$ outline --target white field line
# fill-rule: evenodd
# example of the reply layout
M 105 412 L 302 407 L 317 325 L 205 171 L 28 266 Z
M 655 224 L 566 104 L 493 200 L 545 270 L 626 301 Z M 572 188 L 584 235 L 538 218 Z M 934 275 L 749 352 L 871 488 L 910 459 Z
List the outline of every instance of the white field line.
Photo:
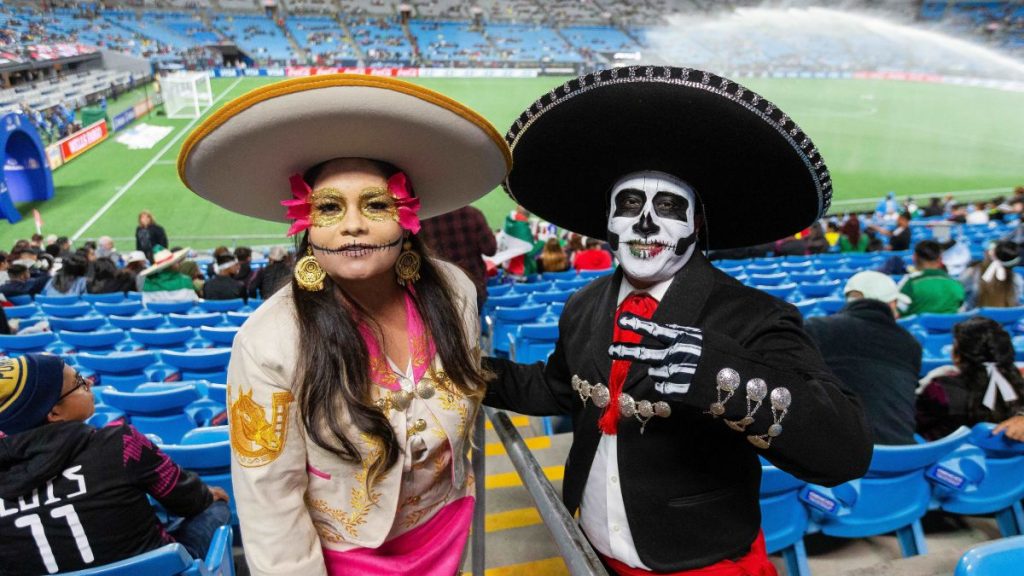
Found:
M 905 200 L 908 198 L 915 198 L 919 206 L 926 206 L 925 200 L 937 196 L 943 199 L 947 194 L 951 194 L 957 198 L 961 198 L 968 197 L 972 198 L 983 197 L 990 197 L 994 195 L 1007 194 L 1013 191 L 1013 187 L 1003 187 L 999 188 L 994 188 L 924 193 L 912 195 L 896 196 L 896 200 Z M 867 197 L 865 198 L 847 199 L 835 201 L 831 203 L 830 213 L 834 213 L 836 207 L 853 206 L 873 206 L 877 204 L 882 197 Z
M 128 192 L 141 177 L 153 166 L 159 162 L 163 155 L 185 135 L 203 116 L 194 119 L 187 125 L 173 138 L 122 187 L 88 220 L 71 237 L 71 241 L 75 241 L 81 236 L 121 198 L 124 194 Z M 226 89 L 213 101 L 210 109 L 225 96 L 233 90 L 244 78 L 239 78 Z

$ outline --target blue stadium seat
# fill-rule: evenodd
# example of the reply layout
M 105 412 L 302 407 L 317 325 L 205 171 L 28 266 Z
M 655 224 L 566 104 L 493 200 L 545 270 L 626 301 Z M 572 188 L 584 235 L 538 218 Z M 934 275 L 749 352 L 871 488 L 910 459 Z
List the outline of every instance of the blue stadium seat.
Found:
M 495 286 L 488 285 L 487 289 L 487 293 L 489 298 L 505 296 L 512 290 L 512 284 L 501 284 L 499 285 L 493 285 Z
M 125 301 L 125 296 L 123 292 L 117 292 L 113 293 L 93 294 L 84 294 L 81 296 L 81 300 L 92 304 L 100 303 L 113 304 L 119 303 Z
M 51 330 L 57 331 L 88 332 L 98 330 L 108 325 L 107 319 L 102 316 L 96 315 L 90 315 L 77 318 L 68 318 L 50 317 L 48 321 Z
M 200 336 L 205 339 L 214 344 L 215 348 L 223 346 L 230 347 L 239 328 L 236 326 L 201 326 L 199 329 Z
M 943 333 L 941 334 L 925 334 L 923 340 L 919 339 L 926 356 L 933 358 L 940 358 L 949 364 L 951 356 L 950 352 L 953 342 L 951 333 Z
M 925 328 L 929 333 L 947 333 L 952 331 L 953 326 L 976 315 L 978 311 L 969 311 L 971 312 L 944 314 L 924 313 L 917 315 L 918 324 Z
M 186 300 L 185 301 L 167 302 L 151 302 L 146 305 L 146 308 L 151 311 L 158 314 L 180 313 L 179 314 L 187 313 L 195 307 L 195 301 Z
M 149 349 L 172 348 L 183 348 L 187 341 L 195 337 L 195 333 L 193 329 L 185 327 L 180 328 L 167 328 L 148 330 L 131 328 L 130 332 L 132 339 Z
M 183 379 L 203 379 L 213 382 L 221 383 L 226 382 L 226 370 L 232 351 L 228 348 L 215 348 L 213 349 L 194 349 L 183 352 L 168 350 L 162 351 L 160 355 L 162 361 L 179 370 Z
M 808 512 L 799 499 L 799 493 L 806 483 L 772 465 L 763 463 L 760 493 L 760 504 L 762 520 L 762 527 L 765 537 L 766 546 L 768 554 L 781 553 L 787 568 L 787 574 L 791 576 L 810 576 L 809 568 L 803 538 L 808 526 Z
M 196 428 L 197 424 L 190 415 L 184 412 L 160 416 L 141 415 L 129 416 L 130 423 L 143 434 L 156 436 L 161 444 L 175 444 L 179 443 L 184 434 Z
M 1024 535 L 1010 538 L 1005 538 L 973 547 L 965 553 L 958 563 L 954 576 L 1005 576 L 1019 573 L 1022 565 L 1024 565 Z
M 586 279 L 590 280 L 602 277 L 610 274 L 614 271 L 614 267 L 602 270 L 581 270 L 577 273 L 581 279 Z
M 28 305 L 33 303 L 33 297 L 30 295 L 16 295 L 14 296 L 7 297 L 7 300 L 16 306 L 21 306 Z
M 786 284 L 770 285 L 754 285 L 751 287 L 762 291 L 780 299 L 788 299 L 796 290 L 798 286 L 794 283 L 784 283 Z
M 530 295 L 523 293 L 513 293 L 503 296 L 489 297 L 485 305 L 485 310 L 492 310 L 498 307 L 516 307 L 524 305 Z
M 823 270 L 817 270 L 813 271 L 793 271 L 789 272 L 790 281 L 791 280 L 800 284 L 818 282 L 822 282 L 827 280 L 827 273 Z
M 47 346 L 57 341 L 57 336 L 51 332 L 41 332 L 32 334 L 18 335 L 0 335 L 0 350 L 12 356 L 19 356 L 23 354 L 41 352 L 45 350 Z
M 818 298 L 831 297 L 841 290 L 842 283 L 838 281 L 834 280 L 833 281 L 811 282 L 802 283 L 798 286 L 800 291 L 806 298 Z
M 23 305 L 7 307 L 3 309 L 8 320 L 16 319 L 28 318 L 42 313 L 37 305 L 33 303 Z
M 591 279 L 585 278 L 578 278 L 570 280 L 555 280 L 555 289 L 565 291 L 575 291 L 585 286 L 590 283 Z
M 35 295 L 35 304 L 44 305 L 64 306 L 73 305 L 82 301 L 78 295 L 57 296 L 53 296 Z
M 193 328 L 203 326 L 217 326 L 223 324 L 225 321 L 222 313 L 212 313 L 189 314 L 182 314 L 172 313 L 166 316 L 171 325 L 179 327 L 189 327 Z
M 789 275 L 786 273 L 751 273 L 748 266 L 748 277 L 750 284 L 758 286 L 776 286 L 790 283 Z
M 554 348 L 559 335 L 557 322 L 547 322 L 545 323 L 537 323 L 525 324 L 518 326 L 514 333 L 509 333 L 510 344 L 509 357 L 518 363 L 527 364 L 537 362 L 545 362 Z
M 535 294 L 535 293 L 548 291 L 554 288 L 554 282 L 548 281 L 542 281 L 544 282 L 524 283 L 514 284 L 514 291 L 519 294 Z
M 977 309 L 977 314 L 981 316 L 987 317 L 996 321 L 1008 328 L 1014 325 L 1019 321 L 1024 318 L 1024 306 L 1017 306 L 1019 307 L 1005 308 L 982 307 Z
M 551 290 L 544 292 L 535 292 L 531 297 L 533 302 L 539 304 L 545 304 L 559 302 L 565 303 L 574 292 L 570 290 L 562 291 Z
M 109 323 L 116 327 L 128 330 L 133 329 L 154 329 L 166 323 L 166 318 L 162 315 L 150 313 L 140 313 L 134 316 L 111 315 L 108 318 Z
M 124 300 L 115 303 L 99 302 L 93 304 L 94 309 L 99 313 L 105 316 L 110 316 L 114 315 L 121 316 L 132 316 L 142 311 L 143 307 L 141 302 L 133 300 Z
M 929 443 L 904 446 L 876 445 L 867 474 L 862 478 L 831 488 L 810 484 L 801 491 L 800 498 L 810 509 L 813 523 L 826 535 L 843 538 L 860 538 L 896 532 L 904 557 L 927 553 L 927 548 L 920 520 L 928 510 L 931 500 L 931 489 L 925 471 L 967 441 L 971 431 L 964 426 L 945 438 Z
M 837 312 L 846 305 L 845 298 L 833 297 L 828 298 L 822 298 L 817 301 L 818 306 L 825 315 L 833 314 Z
M 199 308 L 206 312 L 214 312 L 219 313 L 231 311 L 237 311 L 241 309 L 246 305 L 243 299 L 220 300 L 203 300 L 199 302 Z
M 498 307 L 488 317 L 492 325 L 491 333 L 493 338 L 492 343 L 495 352 L 507 355 L 509 351 L 509 344 L 508 335 L 513 333 L 518 325 L 534 322 L 547 311 L 547 307 L 543 305 L 531 305 L 512 308 Z
M 1003 536 L 1017 536 L 1024 533 L 1024 512 L 1021 507 L 1021 500 L 1024 496 L 1024 444 L 1006 439 L 1004 435 L 992 436 L 993 423 L 980 423 L 973 428 L 967 445 L 961 447 L 955 452 L 932 467 L 928 475 L 935 486 L 933 496 L 940 508 L 949 513 L 967 515 L 994 515 Z
M 574 270 L 565 270 L 567 271 L 555 272 L 545 272 L 541 274 L 542 279 L 546 281 L 555 280 L 571 280 L 577 278 L 577 272 Z
M 774 275 L 780 273 L 779 268 L 775 263 L 767 264 L 752 264 L 745 266 L 745 272 L 749 275 Z
M 192 384 L 181 383 L 162 389 L 142 389 L 131 392 L 109 389 L 103 393 L 103 399 L 105 403 L 124 412 L 133 418 L 140 415 L 149 416 L 162 416 L 184 414 L 186 406 L 200 399 L 200 393 L 197 387 Z
M 115 352 L 107 354 L 80 353 L 75 357 L 80 365 L 102 374 L 124 374 L 136 372 L 140 372 L 146 367 L 157 361 L 157 356 L 154 352 L 142 351 L 138 352 Z
M 70 304 L 40 304 L 40 308 L 45 316 L 67 318 L 76 318 L 81 317 L 93 312 L 92 305 L 81 301 Z
M 223 526 L 216 531 L 210 543 L 206 557 L 201 560 L 193 559 L 181 544 L 175 543 L 114 563 L 74 572 L 67 572 L 65 576 L 136 576 L 142 574 L 149 576 L 234 576 L 235 572 L 232 550 L 233 530 L 231 526 Z
M 58 332 L 61 341 L 73 347 L 77 351 L 87 351 L 100 352 L 109 350 L 113 350 L 118 343 L 125 339 L 125 331 L 118 329 L 108 329 L 91 332 L 80 332 L 66 331 Z

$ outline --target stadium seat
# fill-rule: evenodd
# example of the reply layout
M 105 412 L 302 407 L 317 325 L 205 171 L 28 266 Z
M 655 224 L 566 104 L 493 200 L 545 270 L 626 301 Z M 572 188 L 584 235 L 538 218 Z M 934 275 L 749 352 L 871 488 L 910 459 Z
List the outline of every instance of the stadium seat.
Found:
M 813 523 L 825 535 L 842 538 L 860 538 L 896 532 L 904 557 L 927 553 L 927 548 L 920 520 L 928 510 L 931 500 L 931 489 L 924 471 L 967 441 L 971 430 L 961 427 L 947 437 L 924 444 L 901 446 L 876 445 L 867 474 L 862 478 L 831 488 L 810 484 L 801 491 L 800 498 L 810 509 Z
M 186 406 L 200 399 L 200 392 L 194 384 L 180 383 L 163 389 L 141 389 L 131 392 L 109 389 L 103 393 L 103 399 L 105 403 L 133 417 L 140 415 L 149 416 L 163 416 L 179 414 L 183 414 Z
M 42 305 L 65 306 L 81 303 L 80 297 L 76 295 L 58 296 L 52 296 L 36 295 L 35 300 L 36 304 Z
M 951 362 L 950 350 L 953 343 L 952 337 L 950 333 L 942 334 L 926 334 L 922 340 L 919 339 L 925 355 L 932 358 L 940 358 L 947 362 Z
M 119 303 L 125 301 L 125 296 L 123 292 L 114 292 L 116 293 L 93 294 L 84 294 L 81 296 L 81 300 L 92 304 L 100 303 L 113 304 Z
M 193 559 L 182 545 L 177 543 L 169 544 L 157 549 L 118 562 L 74 572 L 63 573 L 67 576 L 136 576 L 142 574 L 149 576 L 235 576 L 232 548 L 233 530 L 231 526 L 223 526 L 216 531 L 211 541 L 205 558 L 201 560 Z
M 952 331 L 953 326 L 976 315 L 978 311 L 970 311 L 970 312 L 946 314 L 942 314 L 924 313 L 917 315 L 918 324 L 925 328 L 929 333 L 947 333 Z
M 195 337 L 195 333 L 192 328 L 183 327 L 179 328 L 167 328 L 148 330 L 134 328 L 129 331 L 132 339 L 149 349 L 172 348 L 184 348 L 186 342 Z
M 570 280 L 555 280 L 555 289 L 565 291 L 575 291 L 585 286 L 590 283 L 591 279 L 583 278 L 578 278 Z
M 757 273 L 750 273 L 750 269 L 748 267 L 748 275 L 749 281 L 752 285 L 761 286 L 776 286 L 790 283 L 789 275 L 785 273 L 771 273 L 767 274 Z
M 822 282 L 827 280 L 827 275 L 825 271 L 821 270 L 815 271 L 793 271 L 789 272 L 790 280 L 799 284 L 818 282 Z
M 811 576 L 809 568 L 803 538 L 808 526 L 808 512 L 799 499 L 799 493 L 806 483 L 767 463 L 763 463 L 760 493 L 760 504 L 763 530 L 765 537 L 766 547 L 769 554 L 781 553 L 786 565 L 788 576 Z
M 22 306 L 29 305 L 33 303 L 33 299 L 31 295 L 17 295 L 13 296 L 7 297 L 7 300 L 16 306 Z
M 142 351 L 138 352 L 115 352 L 107 354 L 79 353 L 75 358 L 80 365 L 102 374 L 122 374 L 140 372 L 146 367 L 156 362 L 157 356 L 153 352 Z
M 85 302 L 78 301 L 70 304 L 40 304 L 40 309 L 47 317 L 76 318 L 81 317 L 93 311 L 92 305 Z
M 225 321 L 222 313 L 179 314 L 175 313 L 171 313 L 167 317 L 170 324 L 179 327 L 189 327 L 193 328 L 203 326 L 215 326 L 223 324 Z
M 142 302 L 131 300 L 124 300 L 117 302 L 98 302 L 93 304 L 94 309 L 99 313 L 105 316 L 110 316 L 114 315 L 121 316 L 132 316 L 142 311 L 143 307 Z
M 185 301 L 167 302 L 151 302 L 146 304 L 146 308 L 151 311 L 158 314 L 165 314 L 176 313 L 183 314 L 188 312 L 195 307 L 195 302 L 190 300 L 183 300 Z
M 493 336 L 493 351 L 504 355 L 509 353 L 509 344 L 508 335 L 513 333 L 518 325 L 534 322 L 540 316 L 547 311 L 547 307 L 543 305 L 532 305 L 512 308 L 498 307 L 487 317 L 492 326 L 490 332 Z
M 554 288 L 554 282 L 548 281 L 543 282 L 525 283 L 514 284 L 514 291 L 519 294 L 535 294 L 535 293 L 548 291 Z
M 512 290 L 512 284 L 501 284 L 492 286 L 488 285 L 487 289 L 487 293 L 489 298 L 505 296 Z
M 1024 444 L 1006 439 L 1004 435 L 992 436 L 993 423 L 980 423 L 972 429 L 967 445 L 963 446 L 931 468 L 928 475 L 934 486 L 933 495 L 941 510 L 949 513 L 967 515 L 994 515 L 1003 536 L 1017 536 L 1024 533 L 1024 512 L 1021 507 L 1021 500 L 1024 496 Z
M 206 312 L 214 312 L 219 313 L 231 311 L 237 311 L 246 306 L 244 299 L 240 299 L 220 300 L 203 300 L 198 303 L 200 309 Z
M 200 336 L 212 343 L 215 347 L 222 346 L 229 347 L 232 345 L 234 338 L 238 331 L 238 327 L 234 326 L 201 326 L 199 329 Z
M 800 283 L 799 288 L 800 292 L 807 298 L 818 298 L 831 297 L 841 290 L 842 283 L 833 279 L 832 281 L 812 282 Z
M 834 314 L 843 308 L 846 303 L 845 298 L 835 297 L 828 298 L 822 298 L 817 301 L 818 306 L 825 315 Z
M 957 564 L 954 576 L 1005 576 L 1019 573 L 1024 562 L 1024 535 L 1010 538 L 1004 538 L 976 546 L 967 551 Z
M 32 334 L 18 335 L 0 335 L 0 350 L 11 356 L 19 356 L 23 354 L 32 353 L 43 352 L 47 346 L 57 341 L 57 336 L 51 332 L 41 332 Z
M 580 270 L 577 275 L 582 279 L 592 280 L 593 279 L 602 277 L 610 274 L 614 271 L 614 267 L 602 270 Z
M 40 309 L 35 303 L 30 303 L 25 305 L 6 307 L 3 310 L 8 320 L 28 318 L 42 313 Z
M 754 285 L 751 287 L 762 291 L 780 299 L 788 299 L 796 290 L 798 286 L 794 283 L 784 283 L 786 284 L 770 285 Z
M 108 350 L 113 350 L 116 345 L 125 339 L 125 331 L 118 329 L 109 329 L 90 332 L 61 331 L 57 333 L 62 342 L 71 346 L 77 351 L 85 351 L 100 352 Z
M 533 302 L 539 304 L 545 304 L 559 302 L 565 303 L 572 295 L 575 291 L 568 290 L 564 291 L 550 290 L 551 291 L 533 293 L 531 297 Z
M 196 379 L 203 379 L 213 382 L 221 383 L 226 382 L 226 370 L 232 351 L 228 348 L 202 348 L 180 352 L 169 350 L 162 351 L 160 355 L 162 361 L 180 370 L 182 378 L 187 380 Z
M 241 326 L 248 318 L 250 314 L 247 312 L 227 312 L 225 315 L 227 322 L 236 326 Z
M 1014 325 L 1019 321 L 1024 318 L 1024 306 L 1017 306 L 1019 307 L 1005 308 L 982 307 L 977 309 L 977 314 L 994 320 L 1008 328 Z
M 140 313 L 134 316 L 112 315 L 108 317 L 109 324 L 119 328 L 128 330 L 133 329 L 154 329 L 168 322 L 163 315 L 148 313 Z
M 517 327 L 514 333 L 507 334 L 510 340 L 509 357 L 518 363 L 527 364 L 537 362 L 545 362 L 554 348 L 559 335 L 557 322 L 548 322 L 546 323 L 538 323 L 524 324 Z
M 489 298 L 486 302 L 485 306 L 485 310 L 492 310 L 498 307 L 517 307 L 525 304 L 529 296 L 528 294 L 522 293 L 513 293 L 505 296 L 498 296 Z
M 555 272 L 545 272 L 541 274 L 542 279 L 546 281 L 553 280 L 571 280 L 577 278 L 577 272 L 574 270 L 565 270 L 567 271 Z
M 107 319 L 98 315 L 91 315 L 77 318 L 67 318 L 51 317 L 47 320 L 51 330 L 57 331 L 88 332 L 98 330 L 108 325 Z

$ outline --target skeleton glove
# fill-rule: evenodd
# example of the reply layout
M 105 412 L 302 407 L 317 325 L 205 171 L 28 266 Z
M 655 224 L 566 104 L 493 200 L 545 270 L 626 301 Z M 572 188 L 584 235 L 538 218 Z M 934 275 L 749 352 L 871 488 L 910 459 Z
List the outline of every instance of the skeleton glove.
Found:
M 656 390 L 663 395 L 681 395 L 687 393 L 695 373 L 701 354 L 703 337 L 701 329 L 670 324 L 659 324 L 628 313 L 623 313 L 618 320 L 620 327 L 653 338 L 664 344 L 665 348 L 650 348 L 642 345 L 624 344 L 612 344 L 609 349 L 609 354 L 613 360 L 637 361 L 648 365 L 648 375 L 655 383 Z

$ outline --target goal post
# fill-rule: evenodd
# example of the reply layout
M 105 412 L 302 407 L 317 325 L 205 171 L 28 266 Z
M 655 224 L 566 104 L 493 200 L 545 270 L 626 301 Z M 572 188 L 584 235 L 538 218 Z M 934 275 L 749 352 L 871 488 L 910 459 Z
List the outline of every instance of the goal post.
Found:
M 209 74 L 199 72 L 181 72 L 167 75 L 160 79 L 161 94 L 163 98 L 165 111 L 168 118 L 174 119 L 197 118 L 207 111 L 212 105 L 213 101 Z

